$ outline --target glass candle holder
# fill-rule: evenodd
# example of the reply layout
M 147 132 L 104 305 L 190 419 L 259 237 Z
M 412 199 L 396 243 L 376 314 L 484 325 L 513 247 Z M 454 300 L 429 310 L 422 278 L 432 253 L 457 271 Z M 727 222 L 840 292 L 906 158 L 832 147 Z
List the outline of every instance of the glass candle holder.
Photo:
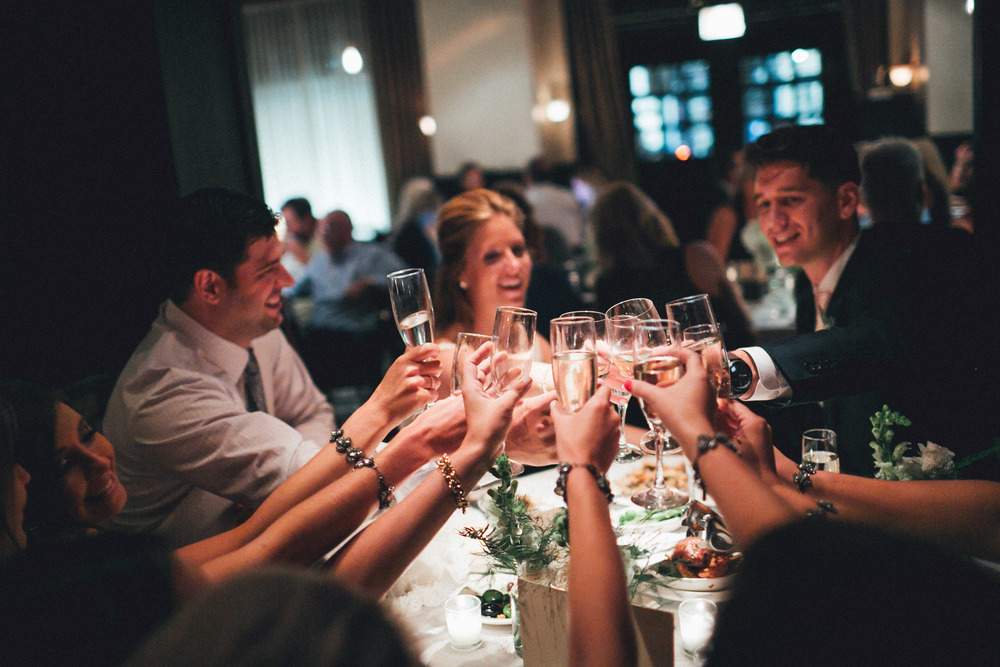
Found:
M 698 598 L 685 600 L 679 606 L 678 620 L 682 645 L 685 652 L 692 655 L 708 643 L 714 629 L 715 619 L 717 608 L 716 604 L 710 600 Z
M 473 595 L 457 595 L 448 599 L 444 605 L 447 630 L 449 635 L 451 646 L 457 650 L 464 651 L 476 649 L 481 645 L 482 620 L 479 597 Z

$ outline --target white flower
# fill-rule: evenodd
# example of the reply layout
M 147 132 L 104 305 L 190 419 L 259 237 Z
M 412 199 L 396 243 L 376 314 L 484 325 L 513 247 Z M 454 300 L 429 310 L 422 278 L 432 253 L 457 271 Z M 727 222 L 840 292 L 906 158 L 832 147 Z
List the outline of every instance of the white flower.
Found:
M 920 451 L 921 468 L 924 473 L 944 473 L 950 471 L 954 466 L 953 461 L 954 453 L 949 449 L 928 441 L 926 445 L 922 444 L 917 444 Z

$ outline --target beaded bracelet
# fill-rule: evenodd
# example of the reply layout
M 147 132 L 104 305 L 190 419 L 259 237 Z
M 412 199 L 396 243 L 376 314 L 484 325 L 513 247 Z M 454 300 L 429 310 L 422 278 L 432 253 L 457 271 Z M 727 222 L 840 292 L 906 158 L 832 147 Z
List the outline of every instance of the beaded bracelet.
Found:
M 707 493 L 698 467 L 698 461 L 702 455 L 720 445 L 724 446 L 734 452 L 737 456 L 741 456 L 739 449 L 722 433 L 716 433 L 713 437 L 703 434 L 698 436 L 697 443 L 697 451 L 694 459 L 691 464 L 692 469 L 695 477 L 695 481 L 701 488 L 703 493 Z
M 380 510 L 387 509 L 395 502 L 394 487 L 388 485 L 380 470 L 378 469 L 373 457 L 366 457 L 361 449 L 353 447 L 351 439 L 344 436 L 342 429 L 335 429 L 330 436 L 330 442 L 334 443 L 338 452 L 344 454 L 347 461 L 355 470 L 365 467 L 371 468 L 377 474 L 379 507 Z
M 612 502 L 614 496 L 610 489 L 610 485 L 605 475 L 599 472 L 594 465 L 590 464 L 582 465 L 576 465 L 563 462 L 558 464 L 558 476 L 554 491 L 556 495 L 566 499 L 566 484 L 569 472 L 576 467 L 582 467 L 589 471 L 596 483 L 599 490 L 606 495 L 608 503 Z
M 449 490 L 454 498 L 459 509 L 465 514 L 469 504 L 464 490 L 456 472 L 452 466 L 450 459 L 447 454 L 443 454 L 436 463 L 446 481 Z
M 815 474 L 817 470 L 816 464 L 812 462 L 801 462 L 798 467 L 800 472 L 796 473 L 793 477 L 793 481 L 797 484 L 800 493 L 804 493 L 808 487 L 812 485 L 811 475 Z
M 814 518 L 825 519 L 828 513 L 837 514 L 838 512 L 833 503 L 828 501 L 817 501 L 817 508 L 807 510 L 806 515 L 807 518 Z

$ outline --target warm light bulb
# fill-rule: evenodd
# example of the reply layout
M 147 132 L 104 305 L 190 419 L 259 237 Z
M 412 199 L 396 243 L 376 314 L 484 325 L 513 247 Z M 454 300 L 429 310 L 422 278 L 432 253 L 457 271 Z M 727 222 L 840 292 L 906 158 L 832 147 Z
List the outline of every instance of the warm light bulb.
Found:
M 690 147 L 682 143 L 674 152 L 675 156 L 678 160 L 684 161 L 688 160 L 692 156 L 692 152 Z
M 908 65 L 901 65 L 890 68 L 889 75 L 889 79 L 894 86 L 901 87 L 907 87 L 913 80 L 913 69 Z
M 432 116 L 426 115 L 419 118 L 418 124 L 420 131 L 426 136 L 433 136 L 437 132 L 437 127 L 435 119 Z
M 343 50 L 341 61 L 345 72 L 352 75 L 359 73 L 363 67 L 363 62 L 362 55 L 356 47 L 352 46 L 348 46 Z
M 566 121 L 570 117 L 571 109 L 569 103 L 564 100 L 557 99 L 549 102 L 545 108 L 545 116 L 550 122 L 557 123 Z

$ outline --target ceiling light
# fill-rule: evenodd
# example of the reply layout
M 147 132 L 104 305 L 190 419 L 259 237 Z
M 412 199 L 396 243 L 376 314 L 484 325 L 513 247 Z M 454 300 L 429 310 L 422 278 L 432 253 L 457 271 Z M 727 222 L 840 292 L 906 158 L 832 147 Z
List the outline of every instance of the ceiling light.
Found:
M 426 115 L 419 118 L 418 124 L 420 131 L 426 136 L 432 136 L 436 134 L 437 128 L 435 119 L 432 116 Z
M 363 59 L 358 49 L 353 45 L 345 48 L 342 54 L 341 62 L 345 72 L 352 75 L 359 73 L 363 67 Z
M 699 36 L 704 41 L 709 41 L 738 38 L 743 36 L 745 32 L 745 22 L 743 10 L 739 3 L 730 3 L 703 7 L 699 11 L 698 18 Z

